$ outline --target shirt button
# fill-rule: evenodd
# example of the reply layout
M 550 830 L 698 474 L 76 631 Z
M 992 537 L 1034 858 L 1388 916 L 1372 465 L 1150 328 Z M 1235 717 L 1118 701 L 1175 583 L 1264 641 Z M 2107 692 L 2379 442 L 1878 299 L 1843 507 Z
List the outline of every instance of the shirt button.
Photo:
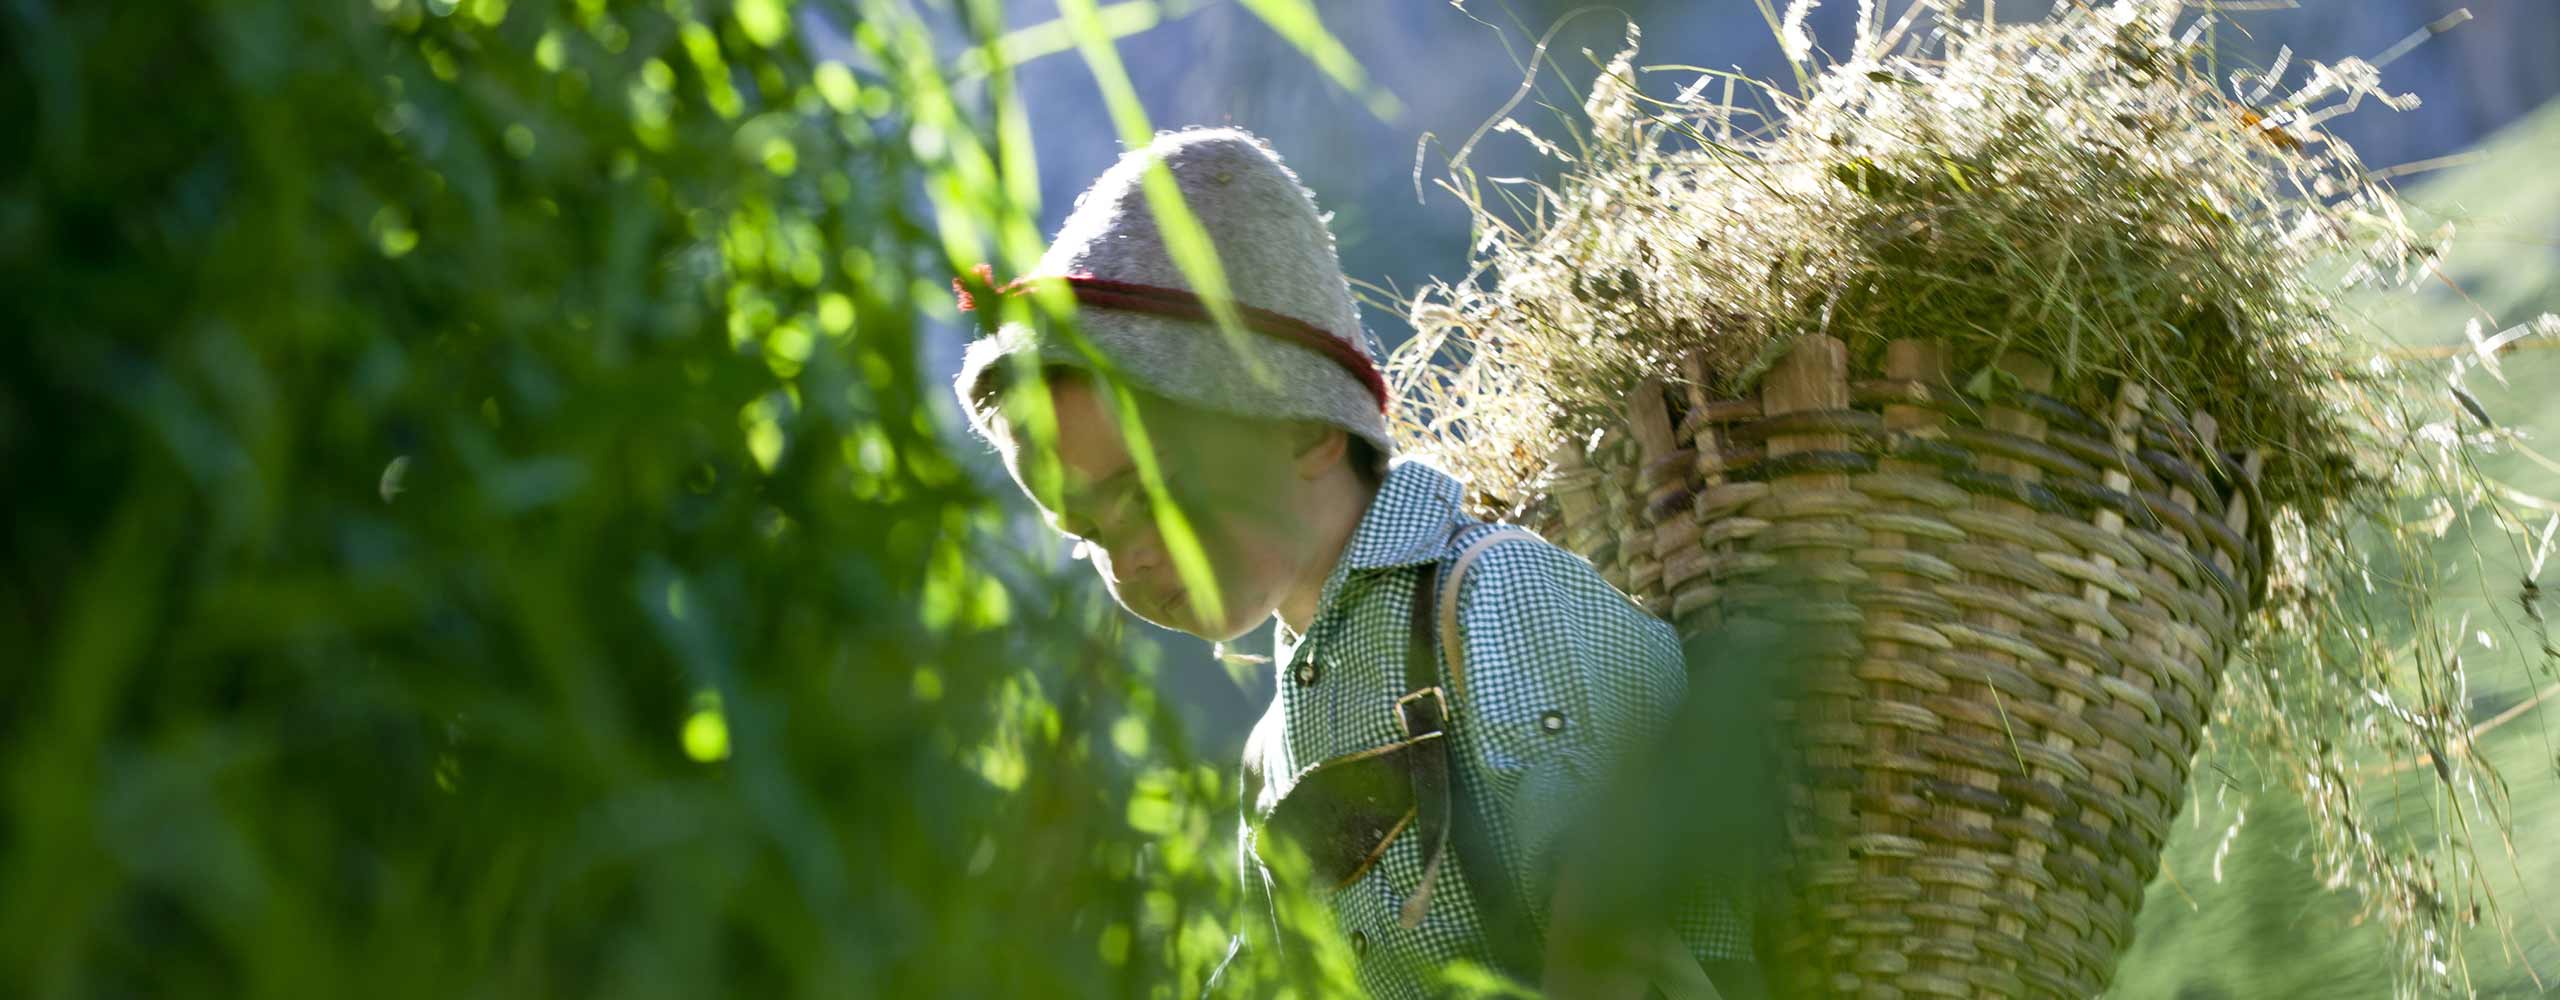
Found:
M 1350 943 L 1355 956 L 1364 956 L 1368 945 L 1368 937 L 1364 930 L 1354 930 L 1350 937 Z
M 1296 667 L 1294 675 L 1297 683 L 1303 686 L 1312 686 L 1317 682 L 1319 675 L 1319 670 L 1315 661 L 1311 659 L 1303 662 Z
M 1566 720 L 1563 714 L 1556 710 L 1548 710 L 1540 715 L 1538 722 L 1541 729 L 1549 733 L 1559 733 L 1565 728 Z

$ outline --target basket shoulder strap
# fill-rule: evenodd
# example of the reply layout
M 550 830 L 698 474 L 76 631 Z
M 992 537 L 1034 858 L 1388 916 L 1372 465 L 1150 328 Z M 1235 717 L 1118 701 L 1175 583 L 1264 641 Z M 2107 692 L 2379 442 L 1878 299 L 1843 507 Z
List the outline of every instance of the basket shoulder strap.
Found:
M 1451 766 L 1450 777 L 1456 792 L 1449 840 L 1477 902 L 1481 922 L 1497 965 L 1522 982 L 1539 983 L 1543 967 L 1543 942 L 1487 836 L 1493 817 L 1486 814 L 1463 769 Z M 1471 725 L 1457 706 L 1464 703 L 1464 658 L 1456 612 L 1459 587 L 1473 560 L 1495 542 L 1536 536 L 1522 529 L 1507 526 L 1474 539 L 1451 560 L 1449 570 L 1429 593 L 1416 593 L 1415 647 L 1427 651 L 1428 633 L 1436 624 L 1443 656 L 1451 727 Z M 1434 606 L 1436 622 L 1424 616 L 1421 605 L 1426 598 Z M 1425 567 L 1425 579 L 1439 567 L 1437 562 Z M 1462 523 L 1452 528 L 1452 535 L 1469 527 Z
M 1532 533 L 1516 526 L 1502 525 L 1472 541 L 1458 553 L 1440 586 L 1436 601 L 1441 646 L 1454 705 L 1463 702 L 1465 690 L 1465 668 L 1463 644 L 1458 621 L 1458 596 L 1465 574 L 1473 561 L 1493 544 L 1509 540 L 1538 538 Z
M 1527 913 L 1482 837 L 1481 825 L 1489 818 L 1470 814 L 1453 833 L 1461 865 L 1468 871 L 1470 886 L 1476 889 L 1497 954 L 1510 960 L 1499 963 L 1516 976 L 1535 983 L 1543 966 L 1543 937 L 1531 926 Z M 1457 596 L 1466 573 L 1473 560 L 1497 542 L 1540 537 L 1518 526 L 1504 525 L 1472 541 L 1456 555 L 1435 596 L 1438 628 L 1451 698 L 1449 708 L 1454 717 L 1457 705 L 1464 704 L 1464 654 L 1458 619 Z M 1643 958 L 1650 980 L 1661 996 L 1675 1000 L 1714 1000 L 1720 996 L 1699 961 L 1670 926 L 1660 927 L 1655 948 Z

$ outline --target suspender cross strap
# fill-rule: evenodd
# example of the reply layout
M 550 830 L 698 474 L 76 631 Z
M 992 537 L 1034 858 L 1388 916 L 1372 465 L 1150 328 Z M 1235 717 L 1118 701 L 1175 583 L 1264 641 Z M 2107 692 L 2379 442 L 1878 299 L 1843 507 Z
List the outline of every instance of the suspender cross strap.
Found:
M 1425 563 L 1415 582 L 1404 676 L 1406 693 L 1394 702 L 1394 716 L 1404 738 L 1395 743 L 1330 758 L 1299 772 L 1265 818 L 1251 826 L 1248 847 L 1258 855 L 1265 833 L 1292 840 L 1308 851 L 1318 883 L 1338 890 L 1354 883 L 1382 859 L 1391 841 L 1408 833 L 1420 838 L 1425 872 L 1400 909 L 1399 923 L 1408 929 L 1419 926 L 1427 912 L 1454 837 L 1459 862 L 1470 871 L 1502 873 L 1481 851 L 1474 833 L 1485 822 L 1471 813 L 1454 823 L 1453 802 L 1472 809 L 1472 799 L 1451 790 L 1456 779 L 1446 746 L 1453 701 L 1437 681 L 1432 661 L 1433 605 L 1449 605 L 1454 588 L 1436 587 L 1438 562 Z M 1479 542 L 1457 560 L 1456 573 L 1462 573 Z M 1517 528 L 1508 533 L 1531 538 Z
M 1449 837 L 1452 769 L 1445 736 L 1432 741 L 1426 751 L 1408 756 L 1416 809 L 1414 829 L 1421 838 L 1426 866 L 1417 886 L 1401 907 L 1399 923 L 1406 928 L 1418 926 L 1426 913 L 1442 866 Z M 1431 663 L 1430 606 L 1438 564 L 1426 563 L 1417 577 L 1404 668 L 1405 694 L 1395 701 L 1397 722 L 1407 740 L 1443 733 L 1448 720 L 1449 701 L 1443 688 L 1436 683 Z

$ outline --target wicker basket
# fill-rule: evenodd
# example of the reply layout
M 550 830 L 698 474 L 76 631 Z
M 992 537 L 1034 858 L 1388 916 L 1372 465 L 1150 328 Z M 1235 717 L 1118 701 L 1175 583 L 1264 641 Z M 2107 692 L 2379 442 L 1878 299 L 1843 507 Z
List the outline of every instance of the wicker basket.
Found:
M 1873 370 L 1854 372 L 1839 340 L 1809 337 L 1764 375 L 1756 399 L 1709 400 L 1693 365 L 1685 379 L 1647 381 L 1626 403 L 1623 425 L 1558 455 L 1557 476 L 1533 526 L 1592 560 L 1616 584 L 1692 633 L 1739 614 L 1816 623 L 1817 651 L 1779 697 L 1791 856 L 1780 875 L 1794 904 L 1764 930 L 1774 983 L 1787 995 L 2085 997 L 2102 992 L 2129 940 L 2242 617 L 2262 596 L 2268 551 L 2256 490 L 2257 457 L 2218 452 L 2211 418 L 2170 412 L 2136 387 L 2055 386 L 2048 365 L 2015 356 L 2000 365 L 2015 383 L 1986 402 L 1950 387 L 1940 345 L 1920 340 L 1891 343 Z

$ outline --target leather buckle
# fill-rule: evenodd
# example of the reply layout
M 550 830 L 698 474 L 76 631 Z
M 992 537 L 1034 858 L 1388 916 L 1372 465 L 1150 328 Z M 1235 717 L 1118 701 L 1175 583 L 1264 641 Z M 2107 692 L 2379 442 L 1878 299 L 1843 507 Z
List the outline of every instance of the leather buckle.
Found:
M 1433 716 L 1426 731 L 1438 731 L 1448 720 L 1448 701 L 1442 688 L 1435 685 L 1416 690 L 1399 697 L 1394 704 L 1397 720 L 1405 735 L 1411 737 L 1418 735 L 1414 714 L 1416 703 L 1428 696 L 1432 701 Z

